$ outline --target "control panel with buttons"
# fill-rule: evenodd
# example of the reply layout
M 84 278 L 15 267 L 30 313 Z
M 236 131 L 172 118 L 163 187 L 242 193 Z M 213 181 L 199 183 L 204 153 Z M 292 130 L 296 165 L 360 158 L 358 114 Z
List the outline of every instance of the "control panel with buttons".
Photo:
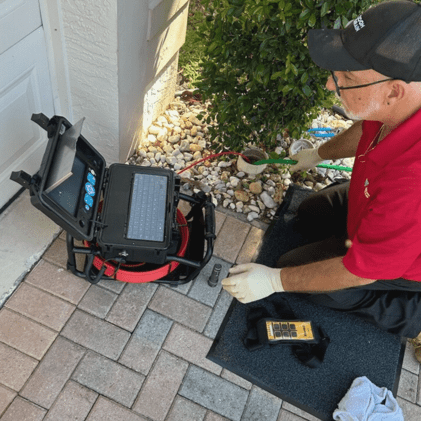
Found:
M 304 342 L 313 343 L 317 342 L 316 338 L 316 334 L 311 321 L 287 320 L 269 319 L 260 320 L 262 331 L 264 326 L 267 336 L 265 342 L 272 343 L 282 342 L 291 344 L 296 343 L 302 343 Z

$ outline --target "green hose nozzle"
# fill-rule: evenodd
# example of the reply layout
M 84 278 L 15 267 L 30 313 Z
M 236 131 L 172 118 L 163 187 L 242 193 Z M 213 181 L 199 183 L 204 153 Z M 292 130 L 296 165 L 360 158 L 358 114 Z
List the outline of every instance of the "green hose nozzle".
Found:
M 266 160 L 261 160 L 253 164 L 254 165 L 270 164 L 274 163 L 281 164 L 286 164 L 293 165 L 297 163 L 298 161 L 287 159 L 270 159 Z M 352 172 L 352 168 L 348 167 L 340 166 L 325 164 L 320 164 L 316 167 L 323 168 L 332 169 L 340 171 L 345 171 Z

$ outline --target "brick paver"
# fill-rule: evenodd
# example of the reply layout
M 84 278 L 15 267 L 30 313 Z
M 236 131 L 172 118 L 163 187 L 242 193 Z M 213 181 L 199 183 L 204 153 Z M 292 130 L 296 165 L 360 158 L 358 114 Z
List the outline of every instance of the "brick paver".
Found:
M 66 340 L 59 336 L 23 389 L 21 395 L 27 399 L 45 408 L 50 408 L 53 403 L 59 394 L 84 354 L 85 350 L 81 347 Z
M 105 356 L 115 360 L 119 357 L 130 337 L 130 333 L 107 322 L 101 320 L 81 311 L 77 310 L 72 317 L 62 332 L 63 336 L 83 346 L 91 349 Z
M 186 326 L 201 332 L 204 328 L 207 321 L 212 311 L 211 308 L 204 305 L 196 301 L 174 291 L 168 288 L 160 287 L 154 296 L 149 306 L 149 308 L 170 318 Z
M 146 308 L 150 300 L 158 287 L 157 284 L 151 283 L 145 284 L 127 284 L 123 291 L 120 295 L 107 317 L 106 320 L 129 331 L 133 331 Z
M 66 269 L 67 263 L 67 248 L 66 243 L 62 238 L 58 238 L 50 247 L 43 256 L 43 259 L 51 263 L 59 266 Z
M 69 381 L 60 394 L 46 417 L 43 421 L 65 421 L 84 420 L 88 415 L 98 396 L 98 394 L 89 389 L 88 389 L 73 381 Z
M 167 421 L 187 421 L 185 420 L 194 421 L 203 421 L 206 414 L 206 409 L 192 402 L 180 397 L 177 397 L 171 410 L 167 418 Z
M 216 211 L 215 214 L 215 219 L 216 229 L 215 227 L 216 236 L 219 236 L 220 232 L 221 229 L 224 223 L 227 216 L 224 213 Z
M 0 383 L 18 392 L 23 386 L 37 365 L 38 361 L 0 342 Z
M 105 318 L 112 306 L 114 302 L 117 298 L 116 294 L 106 289 L 100 287 L 96 285 L 92 285 L 79 304 L 78 308 L 99 318 Z
M 6 303 L 5 306 L 55 330 L 60 331 L 75 309 L 75 306 L 67 302 L 28 284 L 23 283 Z
M 397 395 L 411 402 L 416 403 L 417 396 L 418 376 L 403 369 L 401 373 L 401 376 L 398 390 Z
M 0 385 L 0 417 L 8 406 L 13 400 L 17 394 L 17 393 L 5 387 Z
M 283 409 L 281 409 L 279 416 L 277 421 L 306 421 L 307 419 L 308 418 L 303 418 L 293 413 L 286 411 Z
M 207 280 L 215 263 L 222 264 L 221 279 L 231 266 L 253 260 L 257 254 L 264 231 L 237 219 L 230 214 L 216 211 L 216 224 L 218 237 L 213 258 L 195 281 L 176 288 L 155 284 L 130 284 L 105 279 L 94 285 L 66 271 L 67 252 L 63 234 L 53 244 L 0 311 L 0 420 L 5 421 L 237 421 L 318 421 L 315 417 L 268 393 L 205 358 L 233 299 L 218 283 L 216 288 L 209 287 Z M 397 399 L 407 421 L 421 420 L 421 388 L 420 365 L 414 356 L 413 348 L 407 344 Z
M 206 356 L 211 346 L 213 341 L 206 337 L 180 325 L 175 324 L 167 338 L 167 339 L 163 346 L 163 349 L 186 360 L 191 363 L 201 367 L 216 374 L 220 374 L 222 370 L 220 366 L 206 359 Z
M 206 416 L 204 421 L 227 421 L 228 419 L 212 412 L 208 412 Z
M 231 216 L 227 216 L 215 242 L 214 255 L 223 259 L 234 264 L 239 253 L 250 230 L 250 225 L 241 222 Z
M 233 299 L 233 298 L 229 293 L 224 290 L 222 290 L 218 301 L 215 306 L 212 314 L 205 329 L 204 334 L 213 340 L 215 338 L 220 327 L 224 319 L 226 313 Z
M 221 377 L 243 388 L 249 391 L 252 387 L 252 383 L 240 377 L 226 369 L 223 369 L 222 374 L 221 372 Z
M 421 419 L 421 407 L 417 405 L 411 403 L 406 400 L 399 397 L 397 397 L 397 401 L 402 410 L 404 416 L 404 420 L 413 421 Z
M 91 285 L 83 279 L 79 278 L 61 267 L 43 260 L 41 260 L 35 268 L 30 273 L 26 279 L 26 282 L 72 303 L 77 305 Z
M 164 421 L 181 384 L 185 373 L 188 367 L 187 363 L 163 351 L 159 356 L 155 366 L 148 377 L 136 403 L 133 407 L 134 411 L 146 416 L 156 421 Z
M 122 364 L 145 375 L 147 375 L 155 360 L 173 323 L 171 320 L 163 316 L 148 309 L 145 312 L 138 326 L 134 332 L 130 340 L 119 361 Z
M 36 359 L 40 360 L 48 349 L 56 337 L 57 333 L 31 320 L 26 318 L 19 314 L 13 312 L 6 308 L 3 308 L 0 312 L 0 341 Z
M 113 402 L 100 396 L 92 411 L 86 421 L 146 421 L 144 418 Z
M 219 414 L 235 421 L 240 421 L 243 412 L 246 404 L 249 392 L 227 381 L 196 366 L 191 366 L 180 390 L 180 395 Z
M 89 388 L 120 403 L 125 406 L 131 407 L 137 395 L 144 380 L 143 376 L 111 360 L 92 352 L 88 352 L 74 373 L 72 379 Z
M 236 260 L 236 264 L 242 264 L 252 262 L 258 255 L 259 251 L 259 247 L 261 244 L 265 232 L 261 229 L 255 227 L 251 227 L 246 239 L 238 255 Z
M 283 402 L 282 407 L 282 409 L 284 409 L 306 420 L 312 421 L 316 421 L 320 420 L 316 417 L 294 406 L 287 402 Z M 291 419 L 295 421 L 295 417 Z
M 12 403 L 2 417 L 2 421 L 15 421 L 19 420 L 24 421 L 42 421 L 46 413 L 46 410 L 37 406 L 30 402 L 24 400 L 19 397 L 17 397 Z
M 243 421 L 252 421 L 260 419 L 267 421 L 277 421 L 278 415 L 282 404 L 282 400 L 257 387 L 253 387 L 250 394 L 249 399 L 246 406 L 246 409 L 241 419 Z

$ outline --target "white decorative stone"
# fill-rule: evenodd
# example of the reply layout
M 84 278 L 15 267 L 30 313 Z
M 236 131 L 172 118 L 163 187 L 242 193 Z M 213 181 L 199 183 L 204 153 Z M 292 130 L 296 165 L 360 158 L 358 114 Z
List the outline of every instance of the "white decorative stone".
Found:
M 180 149 L 176 149 L 172 152 L 172 156 L 176 157 L 182 155 L 182 151 L 181 153 Z
M 159 134 L 159 133 L 161 129 L 158 127 L 153 125 L 151 126 L 150 126 L 148 130 L 149 134 L 155 135 Z
M 265 206 L 263 202 L 259 200 L 258 199 L 257 204 L 261 211 L 264 211 L 265 210 Z
M 184 152 L 190 151 L 189 145 L 190 145 L 188 141 L 184 139 L 183 141 L 182 139 L 180 146 L 180 150 Z
M 237 187 L 240 181 L 239 179 L 235 177 L 231 177 L 230 182 L 233 188 L 234 186 L 234 188 Z
M 249 214 L 248 212 L 247 219 L 250 222 L 255 219 L 259 217 L 259 215 L 258 214 L 254 212 L 250 212 Z
M 277 206 L 276 202 L 272 199 L 272 198 L 265 190 L 260 196 L 261 199 L 265 206 L 269 208 L 273 208 Z
M 176 136 L 170 136 L 168 139 L 169 142 L 173 144 L 179 142 L 180 140 L 180 136 L 178 135 L 174 135 Z

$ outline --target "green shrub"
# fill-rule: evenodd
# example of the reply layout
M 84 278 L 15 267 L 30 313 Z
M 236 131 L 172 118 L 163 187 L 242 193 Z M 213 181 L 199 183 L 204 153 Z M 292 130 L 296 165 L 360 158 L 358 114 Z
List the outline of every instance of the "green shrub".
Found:
M 329 73 L 317 67 L 310 57 L 307 45 L 307 34 L 310 29 L 342 27 L 371 5 L 380 2 L 365 0 L 328 0 L 324 1 L 302 0 L 202 0 L 207 8 L 207 18 L 200 30 L 200 36 L 207 41 L 200 79 L 196 85 L 205 99 L 211 100 L 209 122 L 215 118 L 216 124 L 210 131 L 215 150 L 219 151 L 224 148 L 240 151 L 249 141 L 266 149 L 272 149 L 276 144 L 276 135 L 287 130 L 290 136 L 297 138 L 307 129 L 321 107 L 332 107 L 334 96 L 324 88 Z M 223 145 L 216 140 L 218 136 L 223 140 Z
M 206 42 L 201 36 L 198 27 L 202 24 L 205 19 L 205 8 L 202 4 L 202 0 L 191 0 L 189 7 L 189 15 L 185 42 L 180 50 L 178 66 L 184 80 L 191 86 L 198 82 L 200 77 L 201 71 L 200 63 L 205 57 Z

